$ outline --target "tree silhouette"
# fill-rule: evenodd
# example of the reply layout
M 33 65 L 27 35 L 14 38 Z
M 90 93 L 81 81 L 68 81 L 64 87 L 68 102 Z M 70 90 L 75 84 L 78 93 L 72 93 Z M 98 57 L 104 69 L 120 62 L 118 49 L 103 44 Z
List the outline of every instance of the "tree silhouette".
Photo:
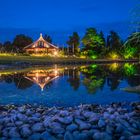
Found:
M 69 41 L 68 39 L 67 43 L 69 47 L 73 53 L 73 54 L 77 55 L 79 51 L 79 48 L 78 48 L 80 44 L 80 38 L 77 32 L 73 32 L 72 36 L 69 36 Z
M 18 52 L 22 53 L 23 52 L 23 48 L 32 43 L 33 42 L 32 38 L 29 37 L 22 34 L 18 35 L 17 35 L 14 40 L 13 43 L 13 45 L 16 49 L 17 47 Z
M 69 72 L 69 76 L 70 76 L 67 81 L 68 81 L 75 91 L 76 90 L 79 88 L 80 84 L 80 80 L 78 72 L 78 70 L 74 70 L 70 69 Z
M 3 48 L 5 52 L 11 52 L 13 48 L 12 43 L 10 41 L 6 41 L 3 45 Z
M 49 35 L 45 34 L 44 37 L 44 38 L 47 42 L 52 43 L 52 39 Z
M 121 40 L 119 36 L 116 32 L 112 31 L 110 31 L 110 35 L 109 35 L 107 40 L 108 46 L 110 49 L 111 50 L 117 51 L 121 50 L 122 46 L 123 46 Z

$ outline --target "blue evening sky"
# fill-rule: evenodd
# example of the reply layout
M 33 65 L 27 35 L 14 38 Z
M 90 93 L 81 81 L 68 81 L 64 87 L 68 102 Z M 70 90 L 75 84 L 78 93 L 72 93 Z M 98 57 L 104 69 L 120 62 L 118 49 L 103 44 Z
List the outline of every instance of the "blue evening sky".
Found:
M 12 40 L 16 34 L 22 33 L 30 36 L 36 39 L 39 35 L 40 32 L 45 33 L 51 35 L 55 43 L 60 44 L 65 44 L 68 37 L 74 31 L 78 31 L 81 37 L 82 37 L 87 27 L 97 27 L 98 31 L 103 30 L 106 35 L 110 30 L 115 30 L 120 34 L 123 39 L 125 39 L 131 31 L 131 12 L 134 7 L 138 4 L 138 0 L 0 0 L 0 42 L 3 42 L 7 40 Z

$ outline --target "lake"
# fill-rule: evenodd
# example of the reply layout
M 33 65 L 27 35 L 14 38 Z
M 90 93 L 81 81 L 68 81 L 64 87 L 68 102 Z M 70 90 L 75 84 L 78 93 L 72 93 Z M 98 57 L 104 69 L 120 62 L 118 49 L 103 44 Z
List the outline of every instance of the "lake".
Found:
M 125 92 L 123 89 L 127 87 L 132 87 L 140 85 L 140 64 L 128 63 L 121 64 L 116 63 L 108 64 L 103 65 L 99 64 L 94 64 L 87 66 L 61 66 L 57 65 L 40 67 L 42 66 L 25 67 L 23 68 L 18 67 L 12 68 L 14 67 L 0 66 L 0 105 L 11 104 L 21 105 L 24 104 L 28 104 L 48 106 L 61 106 L 65 107 L 72 106 L 76 106 L 82 104 L 97 104 L 95 103 L 104 104 L 108 104 L 114 102 L 123 102 L 140 101 L 140 94 L 138 93 Z

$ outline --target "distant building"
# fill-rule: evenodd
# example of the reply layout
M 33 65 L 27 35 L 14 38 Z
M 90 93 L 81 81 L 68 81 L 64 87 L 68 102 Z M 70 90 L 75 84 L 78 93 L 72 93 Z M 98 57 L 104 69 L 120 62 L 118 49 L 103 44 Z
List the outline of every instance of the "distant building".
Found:
M 24 48 L 24 51 L 25 49 L 26 53 L 33 54 L 44 54 L 57 55 L 57 54 L 59 50 L 60 49 L 56 46 L 48 42 L 43 38 L 42 34 L 40 34 L 40 38 L 36 41 L 29 45 Z

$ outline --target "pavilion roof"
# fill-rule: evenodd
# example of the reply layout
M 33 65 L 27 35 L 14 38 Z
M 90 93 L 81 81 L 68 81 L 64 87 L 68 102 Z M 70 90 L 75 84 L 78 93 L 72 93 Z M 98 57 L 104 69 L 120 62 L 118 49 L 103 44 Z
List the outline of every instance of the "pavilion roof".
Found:
M 47 45 L 56 49 L 58 49 L 58 47 L 48 42 L 43 38 L 42 34 L 41 33 L 39 39 L 32 43 L 24 47 L 24 49 L 32 48 L 36 48 L 34 47 L 32 46 L 40 41 L 42 41 L 46 43 Z M 44 47 L 46 47 L 45 45 Z

